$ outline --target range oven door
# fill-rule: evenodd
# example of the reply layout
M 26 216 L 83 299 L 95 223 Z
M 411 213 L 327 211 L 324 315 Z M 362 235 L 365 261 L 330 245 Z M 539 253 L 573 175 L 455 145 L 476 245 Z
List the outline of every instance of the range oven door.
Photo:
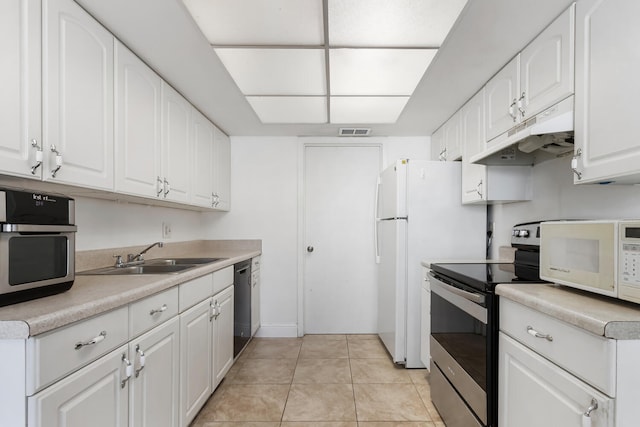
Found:
M 436 381 L 431 390 L 432 398 L 448 427 L 475 425 L 490 425 L 491 417 L 488 413 L 487 396 L 491 370 L 487 361 L 491 359 L 488 335 L 490 318 L 490 311 L 487 306 L 490 302 L 490 295 L 478 291 L 460 284 L 453 285 L 442 280 L 431 272 L 430 276 L 431 292 L 431 349 L 432 363 L 437 370 L 436 377 L 441 377 L 440 381 Z M 455 404 L 456 399 L 461 402 Z

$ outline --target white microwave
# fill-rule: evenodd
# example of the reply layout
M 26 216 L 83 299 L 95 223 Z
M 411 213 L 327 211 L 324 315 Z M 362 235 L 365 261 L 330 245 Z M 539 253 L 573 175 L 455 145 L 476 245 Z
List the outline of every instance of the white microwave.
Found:
M 593 221 L 553 221 L 541 223 L 540 234 L 540 277 L 548 281 L 640 304 L 640 220 L 595 220 Z

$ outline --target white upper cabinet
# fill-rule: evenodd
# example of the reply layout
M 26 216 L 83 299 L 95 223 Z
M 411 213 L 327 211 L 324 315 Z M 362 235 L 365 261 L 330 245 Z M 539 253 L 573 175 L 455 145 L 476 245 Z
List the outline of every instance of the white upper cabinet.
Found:
M 485 105 L 486 121 L 486 141 L 490 141 L 506 132 L 518 124 L 571 95 L 574 90 L 574 29 L 575 5 L 572 5 L 546 28 L 526 47 L 493 77 L 486 85 Z
M 40 179 L 42 168 L 36 156 L 42 156 L 41 105 L 41 10 L 39 1 L 25 0 L 3 0 L 0 4 L 0 26 L 2 33 L 0 40 L 0 52 L 2 52 L 2 63 L 0 67 L 0 170 L 8 174 Z
M 193 107 L 191 119 L 191 133 L 193 154 L 192 181 L 192 204 L 208 207 L 213 207 L 214 201 L 214 140 L 215 126 L 205 117 Z
M 219 210 L 227 211 L 230 210 L 230 138 L 217 128 L 215 128 L 214 173 L 214 202 L 213 207 Z
M 188 101 L 171 87 L 163 81 L 162 86 L 162 170 L 163 192 L 162 197 L 169 200 L 187 203 L 190 202 L 191 160 L 191 146 L 189 136 L 191 106 Z
M 640 91 L 638 72 L 640 65 L 640 51 L 638 44 L 640 33 L 637 18 L 640 14 L 640 2 L 633 0 L 621 0 L 613 2 L 598 0 L 583 0 L 577 3 L 576 16 L 576 73 L 575 122 L 574 183 L 612 182 L 623 184 L 640 184 L 640 146 L 638 139 L 640 128 L 637 111 L 637 102 Z
M 84 187 L 113 190 L 114 186 L 113 160 L 114 154 L 114 113 L 113 96 L 114 92 L 113 63 L 114 37 L 72 0 L 44 0 L 43 5 L 43 149 L 45 156 L 43 167 L 43 180 L 79 185 Z
M 445 160 L 444 155 L 444 147 L 445 149 L 444 140 L 444 124 L 434 132 L 431 137 L 431 160 L 436 160 L 443 161 Z
M 448 161 L 460 160 L 462 156 L 461 141 L 461 121 L 460 110 L 451 117 L 432 135 L 431 142 L 431 157 L 433 160 Z
M 116 83 L 115 104 L 116 118 L 115 125 L 116 133 L 115 156 L 115 190 L 119 192 L 158 198 L 163 189 L 159 185 L 161 150 L 160 136 L 161 132 L 161 79 L 135 55 L 119 42 L 116 42 L 115 50 L 116 54 Z
M 482 165 L 472 164 L 468 161 L 470 157 L 482 151 L 485 141 L 484 98 L 484 87 L 461 109 L 461 140 L 463 143 L 462 166 L 461 164 L 462 200 L 463 204 L 482 202 L 486 201 L 486 192 L 485 187 L 487 182 L 486 175 L 486 166 Z
M 554 21 L 531 43 L 520 53 L 520 91 L 518 95 L 518 112 L 520 120 L 525 120 L 571 95 L 574 91 L 574 62 L 575 6 L 574 4 Z
M 517 120 L 517 95 L 519 88 L 519 56 L 517 56 L 498 72 L 490 81 L 486 83 L 485 90 L 486 140 L 489 141 L 513 127 Z

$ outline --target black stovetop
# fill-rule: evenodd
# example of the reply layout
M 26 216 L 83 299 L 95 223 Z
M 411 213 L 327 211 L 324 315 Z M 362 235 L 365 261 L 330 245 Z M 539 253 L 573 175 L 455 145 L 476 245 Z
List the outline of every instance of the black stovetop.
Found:
M 431 265 L 431 268 L 436 275 L 442 278 L 448 279 L 484 292 L 493 292 L 497 284 L 504 283 L 533 283 L 544 282 L 539 278 L 537 268 L 533 268 L 529 266 L 522 266 L 510 263 L 437 263 Z

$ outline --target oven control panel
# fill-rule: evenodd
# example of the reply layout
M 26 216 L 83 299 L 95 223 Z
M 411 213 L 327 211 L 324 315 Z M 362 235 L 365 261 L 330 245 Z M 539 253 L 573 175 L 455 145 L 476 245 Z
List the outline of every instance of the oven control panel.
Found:
M 511 243 L 513 247 L 522 246 L 539 246 L 540 242 L 540 222 L 532 222 L 530 223 L 516 224 L 512 230 Z

